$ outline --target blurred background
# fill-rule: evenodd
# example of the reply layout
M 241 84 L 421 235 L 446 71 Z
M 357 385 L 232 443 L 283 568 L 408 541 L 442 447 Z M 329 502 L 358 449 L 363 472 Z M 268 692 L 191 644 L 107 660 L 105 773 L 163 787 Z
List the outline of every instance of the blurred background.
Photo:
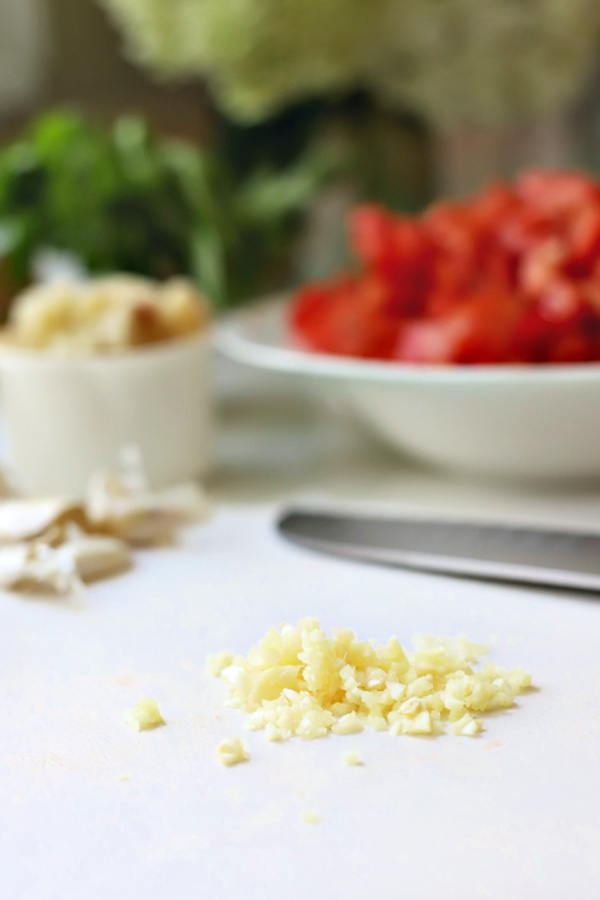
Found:
M 47 261 L 49 250 L 67 253 L 73 262 L 90 271 L 128 270 L 161 277 L 180 272 L 193 276 L 221 308 L 308 277 L 320 276 L 340 265 L 344 257 L 343 213 L 360 197 L 376 198 L 397 209 L 416 211 L 441 194 L 466 194 L 492 175 L 511 175 L 526 165 L 543 164 L 600 169 L 600 5 L 594 0 L 418 0 L 292 0 L 285 4 L 271 0 L 2 0 L 0 7 L 0 292 L 4 316 L 12 297 Z

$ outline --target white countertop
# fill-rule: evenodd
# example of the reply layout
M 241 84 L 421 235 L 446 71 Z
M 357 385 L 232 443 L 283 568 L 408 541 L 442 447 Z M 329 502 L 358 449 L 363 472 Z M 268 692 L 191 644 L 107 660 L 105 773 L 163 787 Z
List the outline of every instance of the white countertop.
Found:
M 277 503 L 292 496 L 381 502 L 506 517 L 600 524 L 600 488 L 549 490 L 474 485 L 406 468 L 340 424 L 281 394 L 265 400 L 231 391 L 225 404 L 223 440 L 212 490 L 221 503 L 213 522 L 187 532 L 179 549 L 143 552 L 133 572 L 94 586 L 75 601 L 30 599 L 1 593 L 0 670 L 0 856 L 3 897 L 12 900 L 116 900 L 121 898 L 217 900 L 238 896 L 248 900 L 395 897 L 454 900 L 597 900 L 600 892 L 600 722 L 598 716 L 600 603 L 588 597 L 471 582 L 356 564 L 310 554 L 283 543 L 272 528 Z M 394 632 L 407 644 L 414 632 L 461 633 L 491 644 L 495 662 L 529 667 L 539 690 L 521 697 L 515 709 L 486 718 L 485 732 L 477 739 L 393 737 L 385 732 L 269 745 L 261 732 L 245 733 L 239 713 L 223 708 L 224 685 L 204 674 L 205 653 L 230 648 L 243 653 L 273 624 L 318 615 L 324 626 L 349 625 L 361 636 L 385 640 Z M 143 696 L 156 697 L 167 724 L 153 732 L 135 733 L 124 722 L 125 713 Z M 253 758 L 246 764 L 225 770 L 213 758 L 222 737 L 242 734 Z M 350 769 L 341 762 L 342 751 L 357 748 L 366 765 Z M 300 817 L 308 809 L 321 815 L 320 825 L 306 825 Z

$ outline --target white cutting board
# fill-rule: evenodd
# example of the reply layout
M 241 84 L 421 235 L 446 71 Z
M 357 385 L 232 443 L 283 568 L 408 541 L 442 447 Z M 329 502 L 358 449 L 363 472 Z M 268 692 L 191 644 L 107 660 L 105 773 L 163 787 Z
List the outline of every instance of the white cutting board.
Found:
M 310 898 L 445 900 L 596 900 L 600 895 L 600 602 L 572 595 L 490 585 L 336 561 L 287 546 L 274 534 L 272 508 L 228 507 L 209 525 L 189 533 L 182 549 L 141 554 L 135 572 L 93 587 L 77 602 L 33 600 L 0 594 L 0 896 L 9 900 L 115 900 L 122 898 L 197 900 L 304 900 Z M 522 697 L 514 710 L 486 718 L 484 734 L 475 739 L 393 737 L 385 732 L 269 745 L 261 732 L 243 733 L 241 714 L 223 708 L 224 684 L 203 674 L 205 653 L 228 648 L 244 653 L 272 624 L 317 615 L 324 626 L 349 625 L 361 636 L 385 640 L 394 632 L 406 643 L 415 632 L 463 633 L 492 645 L 495 662 L 529 667 L 539 690 Z M 126 712 L 143 696 L 156 697 L 168 725 L 154 731 L 135 734 L 123 721 Z M 216 744 L 226 736 L 243 734 L 252 756 L 249 763 L 225 770 L 214 759 Z M 366 765 L 349 769 L 340 758 L 345 749 L 359 749 Z M 317 811 L 321 825 L 304 824 L 301 813 Z

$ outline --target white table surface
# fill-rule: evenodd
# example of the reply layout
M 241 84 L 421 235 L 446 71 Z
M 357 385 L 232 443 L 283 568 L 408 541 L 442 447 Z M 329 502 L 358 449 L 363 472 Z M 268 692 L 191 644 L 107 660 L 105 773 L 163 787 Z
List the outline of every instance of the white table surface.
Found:
M 188 531 L 178 549 L 140 553 L 135 571 L 92 587 L 82 599 L 52 601 L 0 594 L 0 897 L 10 900 L 119 900 L 125 898 L 196 900 L 263 900 L 337 897 L 352 900 L 374 897 L 459 900 L 596 900 L 600 895 L 600 603 L 588 597 L 471 582 L 350 563 L 310 554 L 282 542 L 272 528 L 277 505 L 295 495 L 337 501 L 359 500 L 492 516 L 600 525 L 600 487 L 557 489 L 492 487 L 411 470 L 347 428 L 281 392 L 266 399 L 233 387 L 224 402 L 220 466 L 211 485 L 219 504 L 212 523 Z M 492 645 L 495 662 L 529 667 L 538 690 L 521 697 L 515 709 L 486 718 L 486 731 L 476 739 L 395 737 L 383 732 L 305 742 L 267 743 L 262 732 L 244 733 L 241 714 L 223 708 L 224 685 L 204 674 L 205 653 L 227 648 L 244 653 L 272 624 L 317 615 L 325 627 L 349 625 L 361 636 L 385 640 L 394 632 L 407 644 L 414 632 L 463 633 Z M 135 733 L 124 722 L 125 713 L 143 696 L 155 697 L 168 724 L 152 732 Z M 229 735 L 243 735 L 251 753 L 251 762 L 227 770 L 214 761 L 217 742 Z M 349 769 L 340 758 L 345 749 L 359 749 L 366 765 Z M 321 815 L 320 825 L 305 825 L 300 815 L 311 809 Z

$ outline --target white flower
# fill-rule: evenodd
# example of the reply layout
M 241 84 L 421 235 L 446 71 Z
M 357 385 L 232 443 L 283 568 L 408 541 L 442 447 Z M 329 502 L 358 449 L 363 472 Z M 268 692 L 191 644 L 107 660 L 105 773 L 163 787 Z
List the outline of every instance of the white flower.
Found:
M 205 76 L 225 108 L 240 119 L 258 120 L 303 97 L 369 85 L 388 103 L 412 109 L 441 124 L 467 119 L 485 120 L 552 113 L 575 95 L 591 69 L 600 35 L 600 4 L 595 0 L 101 0 L 124 30 L 132 56 L 165 77 L 199 75 Z

